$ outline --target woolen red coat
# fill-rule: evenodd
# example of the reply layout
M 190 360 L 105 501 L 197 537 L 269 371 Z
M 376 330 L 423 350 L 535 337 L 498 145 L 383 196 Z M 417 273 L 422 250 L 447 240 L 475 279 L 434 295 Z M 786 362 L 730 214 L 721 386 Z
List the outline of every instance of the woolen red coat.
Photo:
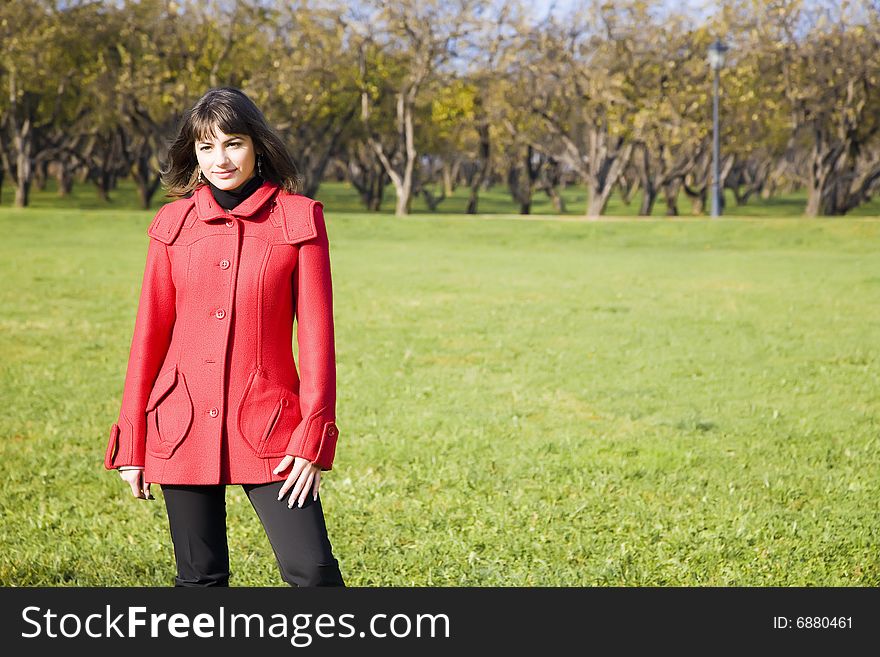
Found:
M 130 464 L 144 466 L 147 482 L 176 484 L 265 483 L 287 478 L 272 472 L 285 455 L 301 456 L 328 470 L 332 467 L 338 435 L 335 422 L 336 372 L 329 247 L 321 203 L 301 195 L 289 194 L 273 183 L 267 182 L 229 212 L 218 205 L 207 185 L 199 186 L 191 197 L 166 204 L 158 212 L 148 230 L 150 239 L 118 421 L 112 425 L 105 456 L 107 470 Z M 296 319 L 299 372 L 294 359 L 292 337 Z

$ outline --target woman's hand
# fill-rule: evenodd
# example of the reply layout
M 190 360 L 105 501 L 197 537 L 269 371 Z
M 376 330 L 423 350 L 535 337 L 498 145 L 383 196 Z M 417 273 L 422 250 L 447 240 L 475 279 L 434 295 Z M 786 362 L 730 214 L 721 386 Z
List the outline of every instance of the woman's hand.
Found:
M 314 499 L 316 500 L 320 483 L 320 477 L 321 467 L 304 458 L 286 455 L 273 472 L 279 474 L 293 464 L 290 474 L 280 490 L 278 499 L 282 500 L 286 493 L 293 487 L 289 500 L 288 507 L 292 508 L 295 503 L 302 507 L 310 490 Z
M 152 495 L 150 490 L 151 484 L 144 481 L 144 472 L 143 468 L 128 468 L 119 470 L 120 477 L 130 485 L 133 496 L 140 499 L 155 499 Z

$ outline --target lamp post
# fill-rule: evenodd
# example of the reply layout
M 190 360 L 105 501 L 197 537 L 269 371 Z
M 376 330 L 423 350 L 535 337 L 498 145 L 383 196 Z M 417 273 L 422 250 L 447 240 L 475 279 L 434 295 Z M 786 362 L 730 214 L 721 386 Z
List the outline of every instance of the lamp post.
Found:
M 720 217 L 720 198 L 719 143 L 719 72 L 724 64 L 724 57 L 728 47 L 716 38 L 715 42 L 710 45 L 708 52 L 708 60 L 714 74 L 713 85 L 713 160 L 712 173 L 713 181 L 712 186 L 711 217 Z

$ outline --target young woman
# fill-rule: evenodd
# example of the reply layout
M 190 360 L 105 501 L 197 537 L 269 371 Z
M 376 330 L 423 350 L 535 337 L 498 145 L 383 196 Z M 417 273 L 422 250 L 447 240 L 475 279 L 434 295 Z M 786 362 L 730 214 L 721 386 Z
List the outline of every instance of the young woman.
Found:
M 151 483 L 162 485 L 177 567 L 176 586 L 227 586 L 230 574 L 226 533 L 225 486 L 240 483 L 264 526 L 285 582 L 300 586 L 345 586 L 326 531 L 319 490 L 322 471 L 332 468 L 338 434 L 335 419 L 335 349 L 329 250 L 321 203 L 297 194 L 297 169 L 285 145 L 250 98 L 235 88 L 209 90 L 186 114 L 171 148 L 163 182 L 174 201 L 161 207 L 148 230 L 150 239 L 119 417 L 112 426 L 104 467 L 118 470 L 136 498 L 152 500 Z M 295 319 L 299 372 L 291 351 Z

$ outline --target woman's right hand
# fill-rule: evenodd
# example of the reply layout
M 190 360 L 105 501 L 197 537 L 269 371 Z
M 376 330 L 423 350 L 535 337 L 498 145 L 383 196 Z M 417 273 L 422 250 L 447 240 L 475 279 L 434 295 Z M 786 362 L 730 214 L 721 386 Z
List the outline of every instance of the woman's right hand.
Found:
M 131 489 L 133 496 L 140 499 L 146 499 L 150 500 L 155 499 L 152 495 L 150 489 L 151 484 L 144 480 L 144 470 L 141 468 L 130 468 L 128 469 L 119 469 L 119 473 L 121 478 L 128 483 Z

